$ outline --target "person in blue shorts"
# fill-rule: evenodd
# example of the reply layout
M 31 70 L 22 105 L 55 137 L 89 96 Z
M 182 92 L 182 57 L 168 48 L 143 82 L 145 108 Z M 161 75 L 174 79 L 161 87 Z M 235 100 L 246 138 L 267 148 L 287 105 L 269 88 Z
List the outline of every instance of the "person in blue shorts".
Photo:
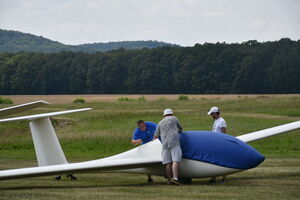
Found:
M 137 127 L 133 133 L 132 141 L 131 142 L 133 145 L 144 144 L 149 142 L 153 140 L 154 134 L 155 133 L 157 124 L 155 123 L 142 120 L 138 120 L 137 123 Z M 148 183 L 152 183 L 153 181 L 153 179 L 151 177 L 151 175 L 147 175 L 148 177 Z

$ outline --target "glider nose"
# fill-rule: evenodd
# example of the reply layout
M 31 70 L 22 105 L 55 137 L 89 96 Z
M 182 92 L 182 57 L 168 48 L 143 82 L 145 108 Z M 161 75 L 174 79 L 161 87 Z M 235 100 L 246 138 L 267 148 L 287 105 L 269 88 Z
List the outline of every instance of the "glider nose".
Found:
M 253 168 L 257 166 L 265 160 L 265 156 L 264 156 L 257 151 L 256 150 L 251 153 L 253 154 L 248 155 L 247 160 L 248 158 L 247 164 L 246 164 L 248 167 L 248 169 Z
M 255 167 L 264 161 L 265 157 L 249 145 L 238 139 L 232 136 L 220 133 L 216 133 L 201 131 L 192 131 L 188 132 L 183 132 L 180 136 L 180 140 L 183 156 L 183 158 L 205 162 L 228 168 L 239 169 L 243 170 L 250 169 Z
M 253 168 L 257 166 L 265 160 L 265 156 L 263 155 L 254 148 L 251 146 L 237 139 L 232 137 L 233 138 L 226 138 L 226 140 L 230 145 L 232 151 L 231 154 L 232 158 L 230 158 L 231 162 L 234 163 L 235 167 L 233 168 L 242 169 L 244 170 Z

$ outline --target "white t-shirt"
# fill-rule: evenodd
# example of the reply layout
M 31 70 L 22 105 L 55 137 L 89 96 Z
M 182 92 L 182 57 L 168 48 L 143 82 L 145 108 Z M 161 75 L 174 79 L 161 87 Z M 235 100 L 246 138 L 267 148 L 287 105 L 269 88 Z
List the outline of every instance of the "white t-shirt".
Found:
M 219 117 L 216 121 L 215 119 L 212 129 L 213 132 L 220 132 L 221 134 L 221 128 L 227 127 L 226 125 L 226 121 L 221 117 Z

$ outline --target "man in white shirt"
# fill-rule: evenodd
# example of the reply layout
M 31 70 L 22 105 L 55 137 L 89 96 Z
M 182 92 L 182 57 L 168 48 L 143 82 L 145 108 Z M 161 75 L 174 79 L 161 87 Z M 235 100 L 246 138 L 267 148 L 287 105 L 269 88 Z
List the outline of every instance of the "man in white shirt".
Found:
M 210 116 L 214 119 L 214 123 L 212 128 L 212 132 L 217 132 L 226 134 L 226 129 L 227 127 L 226 122 L 220 115 L 220 109 L 217 107 L 212 107 L 208 113 L 208 115 L 212 115 Z M 209 182 L 211 183 L 215 183 L 216 181 L 216 177 L 212 177 Z M 226 176 L 223 176 L 222 180 L 221 180 L 224 184 L 226 181 Z
M 208 115 L 211 115 L 214 120 L 214 123 L 212 129 L 213 132 L 225 133 L 226 135 L 226 126 L 227 128 L 226 122 L 220 115 L 220 111 L 218 107 L 212 107 L 208 113 Z

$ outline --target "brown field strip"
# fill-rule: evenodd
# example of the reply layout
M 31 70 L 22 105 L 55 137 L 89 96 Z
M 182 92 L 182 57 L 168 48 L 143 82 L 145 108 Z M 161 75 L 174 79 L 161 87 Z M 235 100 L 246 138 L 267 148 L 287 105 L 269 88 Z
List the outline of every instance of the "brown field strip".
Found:
M 131 99 L 137 99 L 144 96 L 147 101 L 153 101 L 157 100 L 162 97 L 163 97 L 169 100 L 177 100 L 180 95 L 178 94 L 149 94 L 145 95 L 141 94 L 113 94 L 115 95 L 107 94 L 92 94 L 88 95 L 84 94 L 80 94 L 76 95 L 1 95 L 5 98 L 9 98 L 13 100 L 14 104 L 19 104 L 39 100 L 43 100 L 47 101 L 52 104 L 60 104 L 71 103 L 77 98 L 84 98 L 87 103 L 94 102 L 110 102 L 117 101 L 121 97 L 127 97 Z M 300 94 L 263 94 L 265 95 L 257 94 L 247 94 L 243 95 L 235 94 L 224 94 L 226 95 L 218 94 L 191 94 L 187 95 L 190 99 L 202 100 L 200 99 L 222 99 L 226 100 L 242 98 L 255 98 L 259 97 L 263 98 L 284 97 L 300 97 Z

